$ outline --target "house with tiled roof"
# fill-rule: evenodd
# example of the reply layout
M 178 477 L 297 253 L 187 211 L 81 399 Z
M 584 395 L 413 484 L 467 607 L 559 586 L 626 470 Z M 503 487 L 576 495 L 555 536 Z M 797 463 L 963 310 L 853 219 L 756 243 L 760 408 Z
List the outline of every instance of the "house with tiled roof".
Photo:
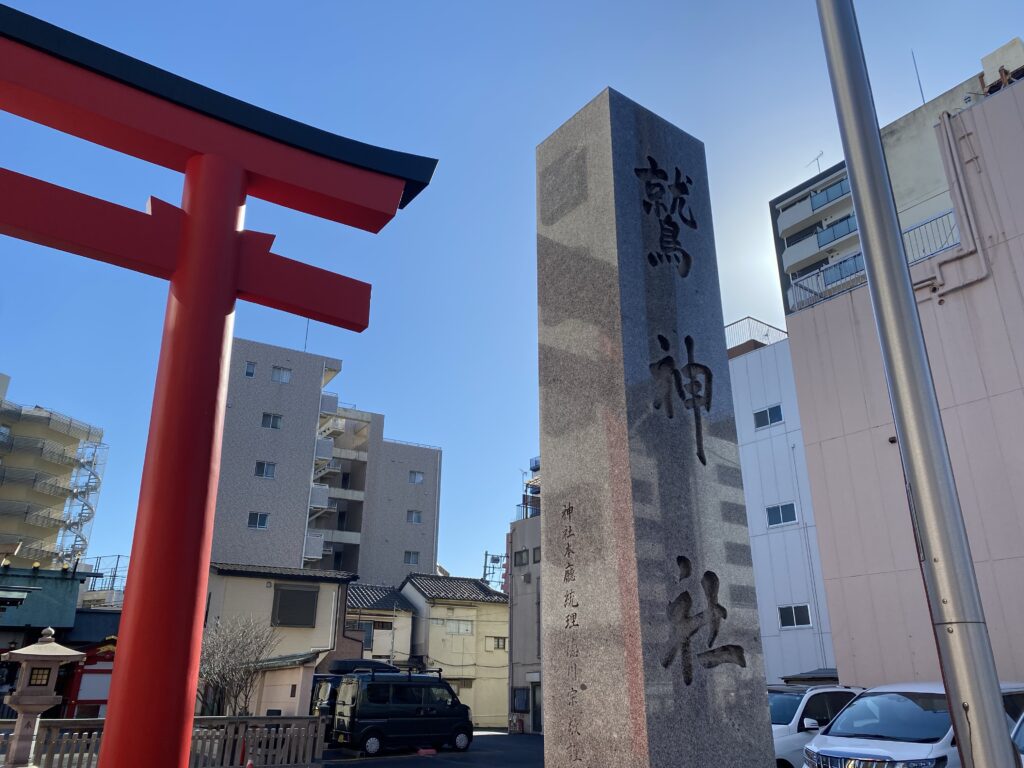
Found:
M 474 724 L 480 727 L 508 727 L 508 658 L 509 615 L 508 595 L 492 588 L 482 579 L 414 573 L 406 577 L 399 589 L 414 609 L 412 628 L 412 658 L 430 669 L 442 668 L 443 677 L 452 684 L 462 702 L 470 707 Z
M 363 658 L 380 660 L 401 666 L 410 665 L 412 628 L 414 608 L 397 588 L 390 586 L 357 583 L 349 584 L 347 600 L 347 630 L 350 635 L 363 637 Z
M 360 657 L 362 650 L 361 640 L 346 633 L 347 591 L 358 576 L 345 571 L 238 564 L 211 562 L 204 627 L 208 630 L 219 623 L 237 617 L 251 617 L 274 628 L 277 643 L 271 655 L 258 665 L 262 671 L 250 707 L 255 715 L 303 715 L 308 714 L 314 673 L 326 671 L 331 660 Z

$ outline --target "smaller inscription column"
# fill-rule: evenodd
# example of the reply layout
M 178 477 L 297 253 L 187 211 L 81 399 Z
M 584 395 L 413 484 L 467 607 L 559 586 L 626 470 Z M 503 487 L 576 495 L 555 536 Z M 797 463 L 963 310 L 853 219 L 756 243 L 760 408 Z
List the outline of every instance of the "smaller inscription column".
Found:
M 745 518 L 703 147 L 700 142 L 612 90 L 606 90 L 538 147 L 538 289 L 540 312 L 541 455 L 543 459 L 542 570 L 542 645 L 546 768 L 678 768 L 714 766 L 769 768 L 774 764 L 749 541 Z

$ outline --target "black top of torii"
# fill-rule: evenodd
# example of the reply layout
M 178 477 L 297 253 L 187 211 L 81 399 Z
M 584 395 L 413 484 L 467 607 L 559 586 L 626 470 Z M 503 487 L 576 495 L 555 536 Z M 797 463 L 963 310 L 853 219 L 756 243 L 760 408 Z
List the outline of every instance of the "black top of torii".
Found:
M 0 3 L 0 36 L 31 47 L 165 100 L 285 144 L 344 163 L 402 179 L 406 182 L 399 207 L 403 207 L 428 185 L 437 164 L 437 159 L 391 150 L 340 136 L 258 107 L 214 90 L 92 41 Z

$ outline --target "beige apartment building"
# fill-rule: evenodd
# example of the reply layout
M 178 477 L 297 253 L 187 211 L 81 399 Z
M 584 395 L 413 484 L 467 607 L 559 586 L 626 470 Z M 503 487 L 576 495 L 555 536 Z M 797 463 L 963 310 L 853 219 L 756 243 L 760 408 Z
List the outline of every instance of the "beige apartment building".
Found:
M 462 702 L 471 708 L 474 725 L 487 728 L 506 728 L 509 721 L 509 655 L 508 651 L 509 607 L 507 595 L 493 589 L 481 579 L 415 573 L 407 577 L 400 588 L 402 594 L 414 608 L 412 646 L 413 658 L 428 669 L 441 668 Z
M 103 430 L 42 406 L 25 406 L 6 400 L 11 377 L 0 374 L 0 554 L 16 567 L 30 567 L 37 563 L 44 568 L 78 561 L 85 555 L 98 500 L 108 447 L 102 443 Z
M 960 86 L 970 89 L 971 100 L 935 100 L 898 122 L 914 129 L 900 141 L 919 158 L 914 176 L 943 174 L 932 187 L 948 197 L 955 236 L 924 252 L 907 251 L 926 343 L 1000 676 L 1004 680 L 1024 680 L 1024 505 L 1024 276 L 1024 83 L 1024 48 L 1018 40 L 984 59 L 984 72 Z M 840 680 L 861 685 L 940 678 L 875 326 L 862 271 L 852 271 L 825 291 L 796 294 L 783 273 L 783 291 L 787 293 L 788 329 L 825 586 Z M 901 212 L 904 164 L 890 160 L 890 172 Z M 771 203 L 777 226 L 784 206 L 804 192 L 821 192 L 806 186 Z M 785 273 L 788 247 L 780 232 L 780 269 Z

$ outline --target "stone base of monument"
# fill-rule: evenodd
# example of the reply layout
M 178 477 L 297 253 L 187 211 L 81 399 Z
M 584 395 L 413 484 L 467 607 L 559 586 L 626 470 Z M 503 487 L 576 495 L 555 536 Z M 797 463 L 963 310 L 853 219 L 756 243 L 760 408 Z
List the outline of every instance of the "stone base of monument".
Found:
M 538 147 L 538 266 L 543 539 L 542 602 L 543 706 L 546 768 L 671 768 L 716 766 L 766 768 L 774 765 L 749 538 L 746 525 L 703 144 L 613 90 L 606 90 Z

